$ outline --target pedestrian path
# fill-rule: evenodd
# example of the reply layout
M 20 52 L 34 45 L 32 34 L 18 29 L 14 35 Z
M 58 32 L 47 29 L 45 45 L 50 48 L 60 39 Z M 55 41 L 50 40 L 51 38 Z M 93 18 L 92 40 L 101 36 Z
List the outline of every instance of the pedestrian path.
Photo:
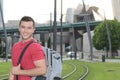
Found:
M 0 62 L 6 62 L 6 59 L 0 58 Z M 11 59 L 8 59 L 8 61 L 11 61 Z
M 91 62 L 102 62 L 102 59 L 94 59 L 92 60 L 80 59 L 80 61 L 84 61 Z M 120 59 L 105 59 L 105 62 L 120 62 Z
M 102 59 L 95 59 L 91 60 L 85 59 L 77 59 L 81 61 L 92 62 L 102 62 Z M 105 62 L 120 62 L 120 59 L 105 59 Z M 63 60 L 72 60 L 69 58 L 63 58 Z M 73 57 L 73 59 L 74 59 L 74 58 Z

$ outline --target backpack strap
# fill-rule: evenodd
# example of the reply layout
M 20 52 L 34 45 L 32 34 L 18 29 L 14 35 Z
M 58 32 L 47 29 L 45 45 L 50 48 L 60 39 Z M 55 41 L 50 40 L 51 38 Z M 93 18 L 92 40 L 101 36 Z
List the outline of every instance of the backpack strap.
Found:
M 33 43 L 35 41 L 32 41 L 28 43 L 24 48 L 21 53 L 20 57 L 19 57 L 17 65 L 18 64 L 19 66 L 20 62 L 21 64 L 22 58 L 26 50 L 29 46 L 29 45 Z M 18 75 L 16 75 L 16 80 L 18 80 Z M 21 68 L 22 68 L 22 67 L 21 66 Z
M 30 42 L 26 45 L 22 51 L 17 64 L 20 64 L 25 51 L 26 51 L 26 50 L 29 46 L 29 45 L 33 43 L 35 41 L 32 41 Z

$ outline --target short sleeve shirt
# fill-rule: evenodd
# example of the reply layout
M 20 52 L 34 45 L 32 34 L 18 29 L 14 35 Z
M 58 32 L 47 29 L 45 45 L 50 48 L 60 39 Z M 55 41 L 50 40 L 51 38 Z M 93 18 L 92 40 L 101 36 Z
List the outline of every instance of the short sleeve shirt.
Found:
M 35 42 L 31 44 L 30 45 L 26 50 L 22 58 L 21 64 L 20 62 L 22 68 L 26 70 L 31 69 L 35 67 L 34 62 L 35 61 L 43 59 L 45 59 L 45 56 L 41 45 L 36 42 Z M 17 66 L 17 63 L 20 55 L 22 51 L 27 44 L 33 40 L 33 39 L 30 40 L 24 43 L 22 43 L 22 41 L 15 43 L 12 49 L 12 64 L 13 66 Z M 19 76 L 19 80 L 31 80 L 29 76 Z M 14 80 L 16 80 L 15 78 Z

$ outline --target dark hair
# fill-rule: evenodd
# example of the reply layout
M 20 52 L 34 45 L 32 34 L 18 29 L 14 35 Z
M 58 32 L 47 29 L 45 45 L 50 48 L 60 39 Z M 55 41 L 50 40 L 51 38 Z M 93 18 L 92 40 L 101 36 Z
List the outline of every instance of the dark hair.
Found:
M 34 18 L 32 18 L 28 16 L 23 16 L 25 17 L 22 17 L 19 23 L 19 25 L 20 25 L 22 21 L 27 21 L 25 22 L 29 21 L 32 21 L 33 23 L 33 27 L 35 27 L 35 23 L 33 19 Z

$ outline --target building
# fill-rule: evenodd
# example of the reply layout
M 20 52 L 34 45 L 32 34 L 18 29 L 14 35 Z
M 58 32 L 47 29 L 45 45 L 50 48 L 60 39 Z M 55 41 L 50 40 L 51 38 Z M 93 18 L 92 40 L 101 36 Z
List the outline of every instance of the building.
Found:
M 116 18 L 119 22 L 120 20 L 120 0 L 112 0 L 112 4 L 113 14 L 114 18 Z
M 119 16 L 120 12 L 120 9 L 119 11 L 120 5 L 120 0 L 109 0 L 107 3 L 107 0 L 105 1 L 106 7 L 103 8 L 102 6 L 98 7 L 94 6 L 89 6 L 89 9 L 88 7 L 87 11 L 90 15 L 91 16 L 92 16 L 92 18 L 90 17 L 89 21 L 90 20 L 96 20 L 94 21 L 102 20 L 102 22 L 105 18 L 109 20 L 113 20 L 115 17 L 119 22 L 120 20 L 120 14 Z M 84 33 L 83 36 L 83 53 L 85 53 L 84 56 L 85 54 L 84 58 L 86 59 L 89 59 L 90 53 L 89 42 L 88 38 L 88 34 L 86 33 Z M 104 56 L 105 52 L 106 51 L 100 50 L 96 50 L 94 47 L 93 50 L 93 57 L 97 58 L 101 58 L 103 54 Z M 78 18 L 75 18 L 77 22 L 79 19 L 76 19 L 81 17 L 76 17 Z M 93 31 L 91 31 L 91 37 L 93 35 Z M 118 55 L 120 56 L 120 52 Z M 108 4 L 109 2 L 109 6 Z
M 2 27 L 2 20 L 1 9 L 0 12 L 0 27 Z M 2 9 L 3 12 L 3 0 L 0 0 L 0 5 Z
M 86 6 L 86 11 L 88 15 L 89 13 L 89 18 L 88 16 L 89 21 L 103 21 L 105 18 L 109 20 L 113 20 L 115 17 L 119 22 L 120 20 L 120 14 L 119 16 L 120 12 L 119 8 L 120 6 L 120 0 L 106 0 L 104 3 L 104 5 L 107 5 L 103 7 L 104 6 L 91 5 L 93 6 L 88 5 L 84 5 Z M 66 22 L 71 23 L 78 22 L 82 22 L 84 21 L 83 16 L 84 15 L 83 12 L 83 8 L 82 4 L 79 4 L 76 9 L 70 8 L 68 8 L 66 15 Z M 76 39 L 76 42 L 77 44 L 72 43 L 74 42 L 72 38 L 70 39 L 69 37 L 70 43 L 68 44 L 72 45 L 76 45 L 79 51 L 85 53 L 85 55 L 84 53 L 86 59 L 89 59 L 90 55 L 90 48 L 89 44 L 88 33 L 83 33 L 82 31 L 78 31 L 80 35 L 81 33 L 83 36 L 83 51 L 82 48 L 82 44 L 81 42 L 82 38 L 78 37 L 80 38 Z M 101 58 L 102 56 L 105 52 L 103 50 L 99 50 L 99 51 L 94 48 L 93 49 L 93 54 L 94 52 L 93 56 L 97 58 Z M 93 31 L 91 31 L 91 36 L 93 35 Z M 98 53 L 100 54 L 95 54 Z M 80 55 L 82 55 L 81 53 Z

